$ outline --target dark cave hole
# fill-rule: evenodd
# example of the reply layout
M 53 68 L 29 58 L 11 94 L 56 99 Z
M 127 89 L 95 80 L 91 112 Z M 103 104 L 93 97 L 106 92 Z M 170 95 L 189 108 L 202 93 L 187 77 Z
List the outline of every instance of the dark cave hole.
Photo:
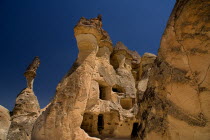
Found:
M 101 134 L 103 129 L 104 129 L 104 118 L 102 114 L 99 114 L 98 117 L 98 130 L 99 134 Z
M 106 87 L 99 85 L 99 98 L 103 100 L 106 100 Z
M 113 93 L 114 92 L 121 93 L 121 91 L 120 90 L 116 88 L 112 88 Z
M 138 133 L 138 123 L 133 123 L 133 127 L 131 135 L 131 138 L 133 138 L 137 137 Z

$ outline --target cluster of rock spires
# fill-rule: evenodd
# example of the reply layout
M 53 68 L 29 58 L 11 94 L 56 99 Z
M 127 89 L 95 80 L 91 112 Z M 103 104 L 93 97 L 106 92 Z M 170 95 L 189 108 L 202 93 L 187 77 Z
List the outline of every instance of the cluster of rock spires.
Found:
M 161 46 L 157 58 L 154 54 L 146 53 L 141 57 L 137 52 L 129 50 L 123 43 L 119 42 L 114 47 L 107 32 L 102 29 L 102 20 L 101 16 L 91 19 L 81 18 L 74 30 L 79 50 L 78 58 L 70 70 L 58 85 L 56 89 L 56 94 L 54 98 L 48 105 L 45 110 L 40 110 L 38 101 L 33 91 L 33 81 L 36 75 L 36 71 L 40 62 L 37 56 L 24 74 L 27 80 L 27 88 L 22 91 L 17 97 L 15 106 L 11 114 L 4 107 L 0 106 L 0 140 L 91 140 L 104 139 L 109 140 L 126 139 L 149 140 L 210 140 L 210 78 L 210 56 L 209 52 L 210 48 L 210 0 L 204 0 L 200 1 L 192 0 L 177 0 L 176 4 L 169 20 L 161 41 Z

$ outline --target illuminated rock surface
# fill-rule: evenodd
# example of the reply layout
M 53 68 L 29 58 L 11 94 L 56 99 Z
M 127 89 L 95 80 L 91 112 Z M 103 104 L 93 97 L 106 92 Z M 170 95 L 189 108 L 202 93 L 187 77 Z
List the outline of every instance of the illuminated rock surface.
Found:
M 38 102 L 33 92 L 33 80 L 36 75 L 36 66 L 32 71 L 29 67 L 25 73 L 27 80 L 27 88 L 22 91 L 16 100 L 16 104 L 11 117 L 11 124 L 7 138 L 9 139 L 38 140 L 125 140 L 133 139 L 142 140 L 210 140 L 210 126 L 209 122 L 210 118 L 210 57 L 210 0 L 204 0 L 200 1 L 192 0 L 178 0 L 170 17 L 166 28 L 161 40 L 160 48 L 157 56 L 150 53 L 146 53 L 141 57 L 137 52 L 129 50 L 121 41 L 113 45 L 108 33 L 102 29 L 102 18 L 100 15 L 96 18 L 88 19 L 82 17 L 74 29 L 75 36 L 79 52 L 78 57 L 72 67 L 57 86 L 55 97 L 44 109 L 40 110 Z M 0 127 L 0 138 L 5 138 L 10 123 L 8 111 L 6 117 L 0 120 L 5 124 Z M 40 61 L 34 61 L 33 65 L 38 66 Z
M 12 112 L 11 119 L 11 123 L 8 134 L 7 139 L 10 140 L 30 140 L 31 138 L 31 134 L 33 126 L 34 123 L 39 115 L 40 111 L 40 109 L 38 101 L 33 91 L 33 83 L 34 79 L 36 76 L 36 71 L 40 63 L 40 61 L 38 57 L 35 57 L 31 64 L 28 67 L 24 75 L 26 77 L 27 83 L 27 88 L 26 88 L 19 93 L 16 99 L 15 107 L 14 108 Z
M 140 112 L 139 117 L 141 120 L 138 135 L 140 139 L 151 140 L 178 140 L 210 140 L 210 109 L 210 64 L 210 20 L 209 16 L 210 12 L 210 0 L 203 1 L 189 0 L 178 0 L 172 13 L 169 20 L 161 41 L 160 47 L 157 59 L 155 60 L 154 67 L 151 72 L 152 73 L 150 77 L 149 84 L 140 104 Z
M 7 135 L 10 125 L 11 121 L 10 123 L 10 117 L 9 110 L 8 110 L 2 106 L 0 104 L 0 140 L 6 140 Z

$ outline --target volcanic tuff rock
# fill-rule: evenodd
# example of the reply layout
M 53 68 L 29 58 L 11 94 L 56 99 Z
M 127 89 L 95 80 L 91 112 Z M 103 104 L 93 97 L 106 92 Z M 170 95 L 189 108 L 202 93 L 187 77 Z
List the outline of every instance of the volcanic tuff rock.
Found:
M 161 46 L 156 60 L 150 76 L 149 84 L 140 104 L 140 112 L 139 116 L 141 120 L 139 128 L 139 139 L 143 139 L 150 140 L 154 139 L 159 140 L 169 140 L 167 139 L 176 140 L 178 139 L 183 140 L 209 140 L 210 138 L 210 91 L 210 52 L 210 1 L 208 0 L 201 1 L 191 0 L 178 0 L 169 20 L 161 41 Z
M 34 94 L 33 89 L 32 91 L 33 86 L 33 82 L 36 75 L 36 71 L 39 65 L 40 61 L 38 57 L 35 57 L 35 58 L 31 64 L 28 67 L 25 73 L 24 74 L 27 80 L 27 88 L 20 92 L 16 99 L 16 103 L 12 113 L 11 119 L 11 123 L 8 134 L 7 139 L 10 140 L 30 140 L 31 138 L 31 133 L 33 126 L 34 123 L 39 115 L 40 109 L 39 104 L 37 98 Z
M 6 140 L 7 135 L 10 125 L 11 121 L 10 123 L 10 117 L 9 110 L 8 110 L 2 106 L 0 104 L 0 140 Z
M 56 94 L 54 98 L 45 108 L 40 111 L 38 102 L 33 92 L 33 81 L 36 75 L 36 70 L 40 62 L 38 58 L 34 59 L 33 63 L 29 66 L 24 74 L 27 80 L 27 87 L 18 95 L 12 117 L 12 123 L 8 135 L 8 139 L 35 140 L 97 140 L 101 139 L 108 140 L 127 139 L 148 140 L 210 140 L 210 84 L 210 53 L 210 0 L 177 0 L 176 4 L 169 20 L 161 41 L 161 45 L 158 56 L 146 52 L 142 57 L 135 51 L 131 51 L 120 41 L 113 47 L 111 40 L 107 32 L 102 29 L 102 18 L 100 15 L 96 18 L 88 19 L 82 17 L 74 29 L 79 51 L 77 59 L 67 74 L 58 85 L 56 89 Z M 3 136 L 4 138 L 10 124 L 8 112 L 6 110 L 6 121 L 1 118 L 0 123 L 5 122 L 3 126 L 4 132 L 2 136 L 2 125 L 0 125 L 0 137 Z
M 138 70 L 135 69 L 140 68 L 140 56 L 135 52 L 129 51 L 122 43 L 118 43 L 113 49 L 112 43 L 107 33 L 102 28 L 102 20 L 100 16 L 96 18 L 90 19 L 81 18 L 79 22 L 74 29 L 79 51 L 78 58 L 68 73 L 59 84 L 56 89 L 56 95 L 52 102 L 37 120 L 34 126 L 32 137 L 33 140 L 48 140 L 46 139 L 55 140 L 88 140 L 102 138 L 100 139 L 119 138 L 123 138 L 130 139 L 133 128 L 133 124 L 137 125 L 139 120 L 135 118 L 138 112 L 138 108 L 136 96 L 137 89 L 136 88 L 136 78 L 139 79 Z M 113 67 L 110 63 L 114 62 L 116 65 Z M 135 77 L 132 75 L 134 70 L 136 73 Z

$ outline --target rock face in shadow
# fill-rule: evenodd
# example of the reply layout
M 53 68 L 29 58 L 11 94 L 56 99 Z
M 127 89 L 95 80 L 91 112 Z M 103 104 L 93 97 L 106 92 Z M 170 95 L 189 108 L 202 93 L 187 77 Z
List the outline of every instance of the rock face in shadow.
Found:
M 8 131 L 10 126 L 11 121 L 10 123 L 10 117 L 9 110 L 8 110 L 2 106 L 0 104 L 0 140 L 6 140 Z
M 40 61 L 38 57 L 35 57 L 35 58 L 32 62 L 28 67 L 24 75 L 26 77 L 27 83 L 27 88 L 26 88 L 19 93 L 16 99 L 16 101 L 15 106 L 12 112 L 11 120 L 11 124 L 9 130 L 7 138 L 7 140 L 30 140 L 31 138 L 31 133 L 33 126 L 34 123 L 39 115 L 40 111 L 39 103 L 38 102 L 37 98 L 34 93 L 32 87 L 33 89 L 33 82 L 36 75 L 36 71 L 39 65 Z
M 138 139 L 153 140 L 153 139 L 168 140 L 168 139 L 173 140 L 210 140 L 210 109 L 210 64 L 210 20 L 209 16 L 210 12 L 210 0 L 203 1 L 189 0 L 177 0 L 176 4 L 169 20 L 161 41 L 161 44 L 158 56 L 151 71 L 151 75 L 147 89 L 143 96 L 142 100 L 140 102 L 140 108 L 139 118 L 141 119 L 139 127 Z

